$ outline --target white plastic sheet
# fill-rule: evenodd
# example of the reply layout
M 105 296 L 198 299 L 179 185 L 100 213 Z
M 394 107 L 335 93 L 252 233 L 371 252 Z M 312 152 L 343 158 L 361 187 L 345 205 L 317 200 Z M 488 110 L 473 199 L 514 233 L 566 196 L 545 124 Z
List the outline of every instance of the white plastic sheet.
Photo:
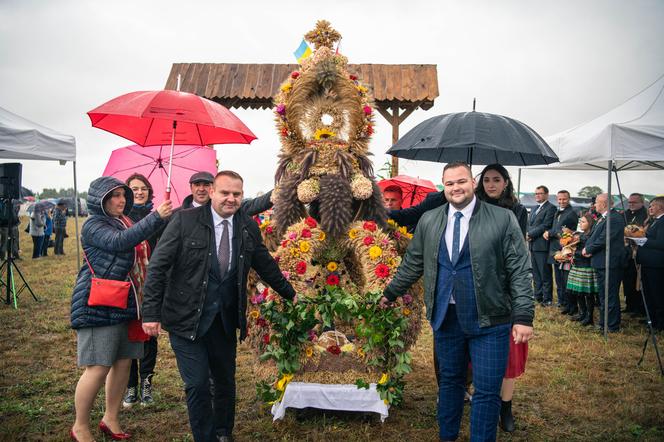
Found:
M 388 416 L 389 405 L 384 403 L 376 389 L 376 384 L 372 383 L 369 389 L 363 389 L 351 384 L 325 384 L 292 382 L 287 385 L 282 400 L 274 404 L 272 408 L 273 420 L 283 419 L 287 408 L 296 408 L 301 409 L 309 407 L 327 410 L 369 412 L 379 413 L 382 423 Z

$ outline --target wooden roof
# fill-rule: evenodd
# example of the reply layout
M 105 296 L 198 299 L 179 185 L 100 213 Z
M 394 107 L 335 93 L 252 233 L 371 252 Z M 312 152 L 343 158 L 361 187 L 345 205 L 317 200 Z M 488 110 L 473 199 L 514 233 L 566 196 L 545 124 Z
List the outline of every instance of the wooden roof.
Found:
M 291 72 L 299 68 L 298 64 L 239 64 L 217 63 L 173 63 L 165 89 L 176 89 L 178 74 L 181 74 L 181 91 L 194 93 L 220 103 L 226 107 L 268 109 L 272 107 L 272 98 Z M 431 108 L 439 93 L 438 89 L 436 65 L 411 64 L 407 65 L 364 64 L 355 65 L 351 64 L 348 71 L 358 76 L 362 83 L 370 87 L 377 105 L 384 108 L 392 107 L 398 105 L 403 108 L 420 107 L 425 110 Z

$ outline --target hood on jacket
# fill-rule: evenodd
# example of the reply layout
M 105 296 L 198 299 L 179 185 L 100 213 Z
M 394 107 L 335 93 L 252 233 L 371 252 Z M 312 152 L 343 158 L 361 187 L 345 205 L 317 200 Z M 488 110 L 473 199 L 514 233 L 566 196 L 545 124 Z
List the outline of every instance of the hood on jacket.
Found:
M 91 182 L 87 197 L 87 204 L 89 212 L 94 215 L 99 215 L 108 216 L 103 209 L 103 205 L 110 196 L 113 190 L 120 188 L 124 188 L 126 203 L 123 212 L 124 215 L 128 215 L 133 206 L 133 193 L 129 187 L 124 183 L 116 178 L 112 177 L 100 177 Z

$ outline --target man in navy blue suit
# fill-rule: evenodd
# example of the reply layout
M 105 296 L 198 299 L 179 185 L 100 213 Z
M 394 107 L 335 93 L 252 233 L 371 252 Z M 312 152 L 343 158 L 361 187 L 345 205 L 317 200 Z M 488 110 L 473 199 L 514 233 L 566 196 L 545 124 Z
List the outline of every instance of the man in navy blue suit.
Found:
M 664 215 L 664 197 L 653 198 L 649 207 L 649 215 L 653 218 L 647 229 L 645 242 L 639 242 L 639 247 L 637 253 L 637 263 L 641 265 L 642 286 L 654 330 L 664 330 Z
M 553 301 L 552 292 L 552 266 L 548 263 L 549 241 L 543 234 L 552 228 L 553 223 L 556 212 L 555 206 L 548 201 L 549 191 L 546 186 L 537 186 L 535 193 L 535 199 L 538 204 L 538 207 L 532 209 L 527 230 L 527 238 L 531 255 L 535 299 L 545 306 L 551 306 Z
M 519 225 L 512 211 L 480 201 L 474 194 L 475 183 L 469 166 L 464 163 L 449 163 L 443 170 L 444 193 L 449 203 L 425 213 L 417 225 L 413 239 L 395 276 L 384 292 L 380 302 L 383 307 L 403 294 L 423 276 L 425 290 L 424 297 L 427 319 L 431 322 L 439 368 L 439 382 L 438 419 L 440 440 L 457 440 L 462 416 L 468 362 L 472 363 L 474 392 L 471 413 L 471 441 L 495 440 L 501 402 L 500 391 L 507 364 L 510 338 L 516 343 L 526 342 L 531 338 L 534 310 L 530 266 L 527 248 Z
M 600 306 L 599 328 L 604 329 L 604 317 L 606 292 L 605 291 L 605 279 L 608 273 L 609 286 L 608 291 L 608 332 L 619 332 L 621 322 L 619 294 L 619 288 L 626 259 L 624 243 L 624 233 L 625 223 L 622 215 L 614 211 L 609 210 L 610 206 L 607 192 L 597 196 L 595 206 L 600 217 L 594 226 L 582 252 L 583 256 L 591 257 L 591 265 L 596 271 L 599 289 L 598 293 Z M 606 268 L 606 223 L 610 221 L 609 264 Z

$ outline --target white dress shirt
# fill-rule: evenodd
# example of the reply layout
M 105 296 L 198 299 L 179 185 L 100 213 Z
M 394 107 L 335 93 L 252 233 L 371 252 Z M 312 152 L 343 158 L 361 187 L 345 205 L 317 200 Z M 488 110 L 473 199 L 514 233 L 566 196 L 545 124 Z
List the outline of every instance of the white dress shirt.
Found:
M 233 258 L 232 257 L 233 224 L 233 216 L 226 218 L 221 217 L 212 207 L 210 207 L 212 214 L 213 223 L 215 231 L 215 253 L 218 253 L 220 243 L 223 232 L 223 226 L 222 222 L 225 220 L 228 221 L 228 225 L 229 253 L 229 257 Z M 229 259 L 229 270 L 230 268 L 232 259 Z
M 476 197 L 473 197 L 473 200 L 460 212 L 464 215 L 460 219 L 460 234 L 459 253 L 463 247 L 469 228 L 469 221 L 476 204 Z M 450 260 L 452 259 L 453 234 L 455 219 L 454 214 L 459 211 L 450 204 L 449 203 L 448 210 L 448 216 L 445 234 L 445 239 Z
M 194 200 L 192 200 L 192 208 L 196 208 L 201 206 L 203 205 L 199 203 Z

